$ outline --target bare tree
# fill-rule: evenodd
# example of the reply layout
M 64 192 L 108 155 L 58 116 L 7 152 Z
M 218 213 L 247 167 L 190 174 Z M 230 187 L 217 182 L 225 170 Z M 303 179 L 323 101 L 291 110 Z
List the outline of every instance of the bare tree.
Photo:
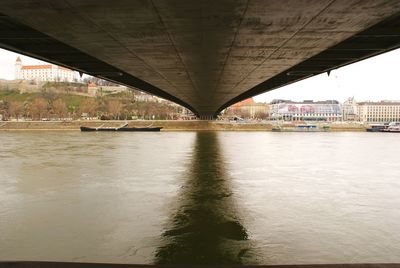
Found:
M 54 101 L 52 105 L 52 109 L 55 115 L 56 114 L 60 120 L 61 117 L 62 118 L 64 118 L 67 114 L 68 111 L 67 108 L 66 104 L 62 99 L 58 99 Z
M 229 107 L 225 110 L 224 114 L 225 116 L 230 117 L 235 116 L 235 111 L 238 110 L 230 107 Z
M 24 104 L 23 102 L 15 101 L 10 101 L 8 107 L 8 114 L 11 116 L 15 117 L 17 120 L 18 121 L 20 116 L 23 114 L 24 110 Z
M 235 112 L 236 115 L 244 119 L 249 119 L 251 116 L 249 111 L 244 109 L 237 109 Z
M 1 119 L 6 120 L 6 117 L 8 113 L 7 111 L 7 107 L 6 103 L 2 100 L 0 100 L 0 118 L 3 118 Z
M 48 111 L 48 105 L 47 101 L 43 98 L 39 97 L 40 98 L 36 98 L 32 103 L 30 107 L 30 111 L 33 118 L 41 120 L 47 113 Z
M 268 113 L 263 111 L 259 111 L 255 113 L 255 118 L 263 120 L 268 119 Z
M 87 77 L 83 79 L 84 84 L 85 83 L 88 84 L 92 82 L 99 86 L 117 86 L 118 84 L 105 80 L 95 77 Z
M 96 115 L 97 111 L 97 107 L 98 107 L 96 102 L 95 99 L 91 98 L 85 98 L 80 104 L 79 111 L 82 115 L 82 113 L 86 113 L 90 116 L 92 116 Z
M 108 113 L 114 117 L 114 119 L 117 118 L 119 120 L 120 115 L 123 109 L 123 104 L 118 100 L 109 100 L 107 104 L 107 109 Z

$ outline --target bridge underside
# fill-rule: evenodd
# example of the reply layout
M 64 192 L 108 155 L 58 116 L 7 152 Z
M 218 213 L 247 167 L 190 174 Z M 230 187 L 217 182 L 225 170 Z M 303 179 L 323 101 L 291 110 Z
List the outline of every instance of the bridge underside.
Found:
M 400 1 L 396 0 L 238 0 L 208 0 L 198 1 L 176 0 L 64 0 L 2 0 L 0 7 L 0 47 L 38 58 L 92 75 L 137 88 L 173 101 L 190 109 L 198 115 L 204 117 L 214 116 L 229 105 L 248 97 L 375 55 L 400 47 Z

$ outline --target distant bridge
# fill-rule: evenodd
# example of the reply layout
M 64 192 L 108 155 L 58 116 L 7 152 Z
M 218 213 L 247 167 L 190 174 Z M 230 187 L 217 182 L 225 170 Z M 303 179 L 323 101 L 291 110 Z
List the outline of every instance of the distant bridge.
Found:
M 215 117 L 221 110 L 238 101 L 317 74 L 325 72 L 400 47 L 400 0 L 394 0 L 214 0 L 113 0 L 2 0 L 0 7 L 0 47 L 44 60 L 85 73 L 139 89 L 175 102 L 188 108 L 202 118 Z

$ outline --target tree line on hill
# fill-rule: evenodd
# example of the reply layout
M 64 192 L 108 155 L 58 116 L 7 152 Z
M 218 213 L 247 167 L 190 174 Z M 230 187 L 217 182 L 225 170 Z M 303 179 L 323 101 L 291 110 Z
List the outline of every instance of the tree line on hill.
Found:
M 97 118 L 105 120 L 148 119 L 177 119 L 182 112 L 182 107 L 166 102 L 145 102 L 135 100 L 133 93 L 127 92 L 95 98 L 80 96 L 71 96 L 67 94 L 57 94 L 45 92 L 38 94 L 28 94 L 23 98 L 17 95 L 9 94 L 5 96 L 0 95 L 0 110 L 3 120 L 8 120 L 12 119 L 19 120 L 23 119 L 38 120 L 70 120 L 82 118 Z

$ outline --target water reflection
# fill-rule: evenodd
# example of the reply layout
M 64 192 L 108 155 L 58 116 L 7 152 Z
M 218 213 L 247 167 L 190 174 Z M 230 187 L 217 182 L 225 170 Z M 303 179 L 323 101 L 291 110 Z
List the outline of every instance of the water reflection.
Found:
M 177 201 L 177 206 L 163 235 L 165 244 L 157 249 L 156 256 L 156 263 L 161 264 L 241 264 L 249 252 L 248 234 L 242 225 L 236 208 L 230 183 L 224 168 L 224 161 L 219 148 L 217 133 L 213 132 L 201 132 L 197 134 L 193 158 Z

